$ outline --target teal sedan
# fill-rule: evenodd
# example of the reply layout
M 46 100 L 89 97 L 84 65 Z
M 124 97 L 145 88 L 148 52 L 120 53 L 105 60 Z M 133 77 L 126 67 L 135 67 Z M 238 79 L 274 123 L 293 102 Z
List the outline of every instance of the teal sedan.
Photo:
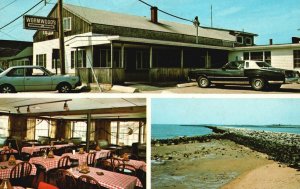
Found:
M 0 74 L 0 93 L 9 93 L 29 91 L 53 91 L 57 90 L 61 93 L 67 93 L 81 84 L 80 78 L 78 76 L 62 75 L 55 75 L 45 68 L 41 66 L 18 66 L 14 67 L 11 67 L 1 73 Z

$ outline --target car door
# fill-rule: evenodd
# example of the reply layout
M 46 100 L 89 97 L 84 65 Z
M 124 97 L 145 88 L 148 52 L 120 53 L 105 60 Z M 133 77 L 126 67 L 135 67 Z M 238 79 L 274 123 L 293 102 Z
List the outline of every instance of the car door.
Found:
M 50 75 L 43 70 L 38 67 L 37 68 L 33 68 L 29 67 L 31 68 L 26 68 L 25 73 L 25 90 L 28 91 L 45 91 L 52 90 L 52 79 L 51 75 Z
M 232 61 L 222 68 L 223 71 L 219 74 L 218 78 L 215 78 L 216 82 L 214 83 L 218 83 L 235 84 L 249 84 L 248 79 L 245 75 L 244 72 L 244 61 Z
M 13 69 L 9 71 L 6 75 L 6 79 L 5 83 L 11 84 L 15 89 L 17 91 L 23 91 L 25 90 L 25 86 L 24 81 L 25 81 L 24 72 L 25 74 L 24 68 L 13 68 Z

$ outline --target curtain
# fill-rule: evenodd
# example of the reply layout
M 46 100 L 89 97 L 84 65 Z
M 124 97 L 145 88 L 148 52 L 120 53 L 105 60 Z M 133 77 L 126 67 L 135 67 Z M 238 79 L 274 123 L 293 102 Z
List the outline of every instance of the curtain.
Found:
M 66 121 L 65 120 L 64 125 L 61 126 L 65 127 L 65 138 L 67 139 L 72 137 L 72 134 L 71 121 Z
M 102 140 L 107 140 L 108 143 L 111 143 L 111 125 L 110 127 L 111 121 L 105 120 L 96 120 L 95 123 L 95 141 Z
M 57 121 L 55 120 L 51 120 L 51 121 L 50 124 L 51 122 L 49 129 L 50 129 L 50 133 L 49 131 L 50 134 L 51 139 L 52 138 L 56 138 L 57 123 Z
M 27 121 L 27 135 L 26 133 L 27 140 L 34 140 L 35 135 L 36 119 L 32 118 L 28 118 Z
M 90 141 L 95 141 L 95 129 L 96 121 L 92 120 L 91 122 L 90 133 Z

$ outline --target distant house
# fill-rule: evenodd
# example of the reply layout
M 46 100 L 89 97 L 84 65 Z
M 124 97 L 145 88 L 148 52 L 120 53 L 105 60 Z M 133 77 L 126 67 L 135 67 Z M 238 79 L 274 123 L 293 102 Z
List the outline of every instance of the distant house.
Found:
M 65 40 L 65 46 L 66 54 L 65 58 L 66 66 L 66 72 L 70 74 L 79 74 L 84 82 L 94 82 L 96 78 L 101 83 L 120 83 L 126 81 L 176 81 L 185 79 L 187 74 L 190 69 L 201 68 L 219 67 L 225 64 L 228 60 L 228 54 L 235 46 L 252 46 L 254 43 L 254 37 L 256 34 L 238 31 L 203 27 L 199 27 L 199 32 L 198 43 L 196 43 L 196 29 L 192 23 L 188 25 L 179 23 L 158 20 L 157 7 L 151 7 L 151 19 L 144 17 L 122 14 L 65 4 L 63 6 L 63 17 Z M 34 36 L 34 64 L 42 65 L 53 71 L 59 73 L 60 67 L 58 52 L 59 47 L 58 36 L 58 32 L 53 32 L 37 31 Z M 47 17 L 57 17 L 57 6 L 55 6 Z
M 5 69 L 12 66 L 25 65 L 32 65 L 33 61 L 33 44 L 32 42 L 20 41 L 4 40 L 0 40 L 0 67 L 4 69 Z
M 244 60 L 258 60 L 265 61 L 271 64 L 272 66 L 280 68 L 289 69 L 295 69 L 300 71 L 300 38 L 294 37 L 292 39 L 292 43 L 288 44 L 273 44 L 271 39 L 269 45 L 260 45 L 256 46 L 240 47 L 234 48 L 234 51 L 230 52 L 229 55 L 229 60 L 233 60 L 237 59 Z

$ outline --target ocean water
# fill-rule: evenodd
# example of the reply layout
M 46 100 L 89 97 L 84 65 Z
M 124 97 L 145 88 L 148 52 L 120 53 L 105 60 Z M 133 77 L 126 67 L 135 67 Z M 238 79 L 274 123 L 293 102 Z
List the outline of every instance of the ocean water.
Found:
M 205 127 L 205 125 L 186 125 L 164 124 L 152 124 L 151 129 L 151 138 L 154 139 L 162 139 L 173 138 L 183 136 L 198 136 L 212 133 L 212 130 Z M 290 125 L 260 125 L 256 126 L 254 125 L 244 126 L 240 125 L 228 126 L 227 125 L 223 127 L 242 128 L 261 131 L 283 132 L 290 133 L 300 134 L 300 126 Z

